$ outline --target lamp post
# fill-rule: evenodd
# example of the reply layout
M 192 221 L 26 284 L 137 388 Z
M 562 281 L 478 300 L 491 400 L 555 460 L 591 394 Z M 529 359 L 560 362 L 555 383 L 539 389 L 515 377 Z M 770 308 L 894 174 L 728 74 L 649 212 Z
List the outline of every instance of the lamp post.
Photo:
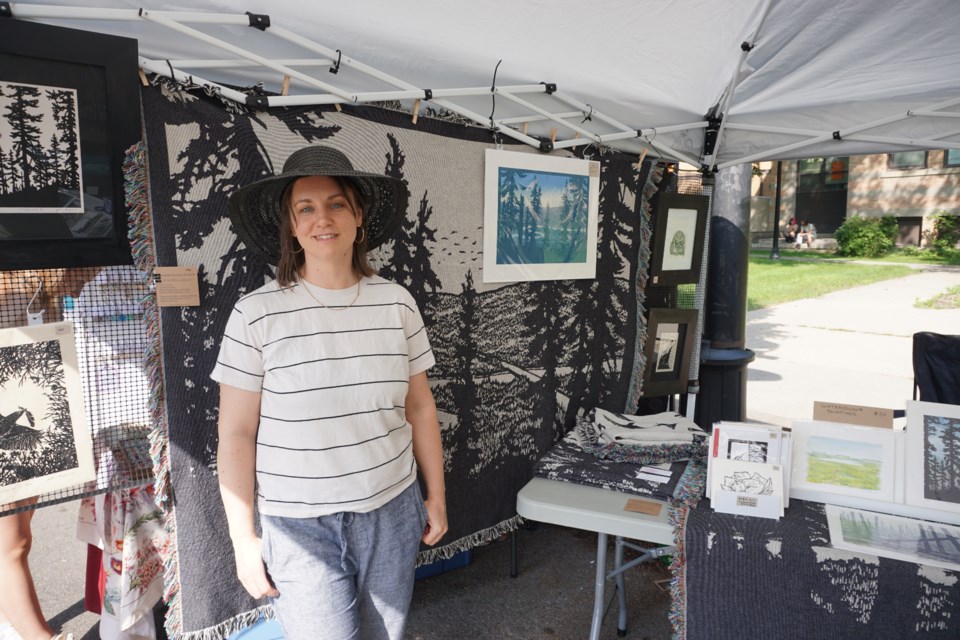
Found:
M 779 234 L 780 218 L 781 196 L 781 163 L 778 159 L 777 166 L 775 201 L 772 246 L 770 258 L 775 260 L 780 258 L 779 247 Z

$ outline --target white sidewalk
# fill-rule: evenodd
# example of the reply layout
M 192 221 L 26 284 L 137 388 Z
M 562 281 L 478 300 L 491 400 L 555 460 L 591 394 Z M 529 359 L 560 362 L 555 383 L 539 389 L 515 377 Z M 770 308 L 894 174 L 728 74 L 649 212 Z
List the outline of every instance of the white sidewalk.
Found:
M 898 409 L 903 409 L 913 393 L 912 336 L 915 332 L 928 331 L 944 334 L 960 334 L 960 309 L 941 310 L 919 309 L 912 306 L 916 300 L 926 300 L 951 287 L 960 285 L 960 270 L 927 270 L 905 277 L 832 293 L 816 298 L 794 301 L 747 314 L 747 347 L 756 353 L 756 359 L 748 367 L 747 416 L 751 420 L 787 425 L 794 419 L 811 419 L 813 402 L 817 400 Z

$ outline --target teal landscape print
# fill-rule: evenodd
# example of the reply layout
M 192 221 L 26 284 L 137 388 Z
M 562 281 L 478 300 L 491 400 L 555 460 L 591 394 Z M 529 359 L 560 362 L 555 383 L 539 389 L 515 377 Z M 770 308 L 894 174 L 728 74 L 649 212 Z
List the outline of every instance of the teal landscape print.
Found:
M 585 175 L 550 172 L 501 167 L 498 174 L 498 198 L 496 264 L 556 264 L 585 263 L 587 258 L 588 217 L 589 209 L 589 178 Z
M 882 445 L 823 437 L 812 437 L 808 439 L 807 452 L 807 481 L 816 484 L 848 487 L 865 490 L 879 491 L 881 487 L 881 473 L 883 450 Z

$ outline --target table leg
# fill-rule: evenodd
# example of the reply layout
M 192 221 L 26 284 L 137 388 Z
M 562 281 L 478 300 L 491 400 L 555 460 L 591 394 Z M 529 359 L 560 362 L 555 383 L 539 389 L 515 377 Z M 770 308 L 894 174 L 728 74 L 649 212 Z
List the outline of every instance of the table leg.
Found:
M 591 628 L 589 640 L 599 640 L 600 628 L 602 623 L 604 604 L 604 595 L 606 576 L 607 552 L 608 536 L 604 533 L 598 533 L 598 541 L 596 563 L 595 594 L 594 608 L 592 618 Z
M 625 590 L 624 571 L 616 574 L 616 586 L 618 598 L 618 621 L 617 632 L 619 637 L 623 637 L 626 635 L 627 623 L 627 608 Z M 619 570 L 623 563 L 624 547 L 624 539 L 620 536 L 616 536 L 615 543 L 615 570 Z

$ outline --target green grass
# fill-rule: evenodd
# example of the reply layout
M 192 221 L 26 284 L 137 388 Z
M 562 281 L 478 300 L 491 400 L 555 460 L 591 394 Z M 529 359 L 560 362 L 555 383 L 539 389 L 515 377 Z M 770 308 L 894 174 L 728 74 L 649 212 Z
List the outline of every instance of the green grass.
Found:
M 949 288 L 945 291 L 930 299 L 916 302 L 914 306 L 919 308 L 938 309 L 955 309 L 960 308 L 960 286 Z
M 910 267 L 899 265 L 871 265 L 820 261 L 771 260 L 767 257 L 751 256 L 748 275 L 748 310 L 755 310 L 790 301 L 820 296 L 826 293 L 908 275 L 915 272 Z
M 895 264 L 901 263 L 914 264 L 929 264 L 960 265 L 960 250 L 938 253 L 929 250 L 907 249 L 901 249 L 885 256 L 874 258 L 863 258 L 840 256 L 831 251 L 796 250 L 780 248 L 781 258 L 806 258 L 840 260 L 847 261 L 862 260 Z M 753 249 L 750 253 L 752 257 L 769 257 L 770 250 Z
M 880 490 L 880 463 L 868 460 L 862 460 L 855 464 L 850 464 L 822 458 L 812 453 L 808 458 L 807 481 L 811 483 L 838 486 L 843 486 L 868 490 Z

